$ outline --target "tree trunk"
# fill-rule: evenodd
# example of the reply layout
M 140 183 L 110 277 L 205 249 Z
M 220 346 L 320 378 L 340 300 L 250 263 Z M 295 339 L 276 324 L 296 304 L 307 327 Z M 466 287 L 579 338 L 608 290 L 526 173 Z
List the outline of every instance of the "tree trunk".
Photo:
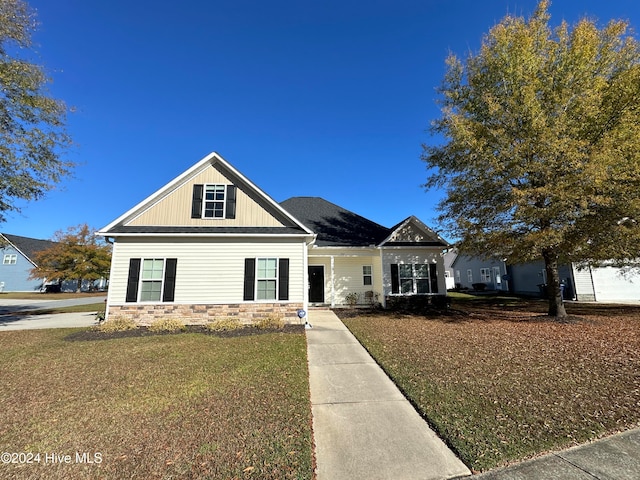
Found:
M 77 293 L 81 291 L 82 282 L 82 278 L 78 278 L 77 280 L 76 289 L 76 293 Z
M 563 301 L 558 268 L 558 255 L 552 251 L 543 251 L 543 257 L 545 262 L 545 266 L 547 278 L 547 292 L 549 304 L 548 315 L 552 317 L 565 318 L 567 315 Z

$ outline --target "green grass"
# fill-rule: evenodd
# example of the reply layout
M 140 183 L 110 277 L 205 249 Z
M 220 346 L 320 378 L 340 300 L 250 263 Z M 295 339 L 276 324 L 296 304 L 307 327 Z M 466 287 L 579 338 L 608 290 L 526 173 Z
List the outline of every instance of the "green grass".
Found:
M 453 308 L 466 309 L 469 315 L 445 316 L 433 318 L 385 314 L 345 318 L 344 322 L 369 351 L 438 433 L 473 471 L 481 471 L 580 443 L 635 426 L 640 425 L 640 309 L 636 307 L 569 307 L 569 313 L 584 315 L 586 320 L 578 323 L 562 324 L 540 318 L 537 303 L 522 301 L 513 307 L 479 306 L 473 303 L 465 307 L 458 304 Z
M 66 341 L 65 337 L 77 329 L 0 332 L 0 374 L 3 382 L 0 392 L 0 451 L 41 453 L 42 463 L 27 465 L 0 465 L 0 478 L 92 479 L 97 478 L 217 478 L 303 479 L 312 478 L 311 419 L 304 333 L 277 333 L 231 338 L 194 334 L 167 335 L 94 341 Z M 50 452 L 73 455 L 77 452 L 100 453 L 101 464 L 46 465 L 43 455 Z

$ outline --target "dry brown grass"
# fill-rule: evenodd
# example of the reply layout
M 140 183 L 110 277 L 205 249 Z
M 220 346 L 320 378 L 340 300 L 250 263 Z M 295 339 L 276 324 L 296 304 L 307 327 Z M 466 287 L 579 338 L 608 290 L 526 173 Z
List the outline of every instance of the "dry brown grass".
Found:
M 312 449 L 305 338 L 303 333 L 266 333 L 261 335 L 227 338 L 198 334 L 176 334 L 92 341 L 66 341 L 69 330 L 0 332 L 0 374 L 3 382 L 0 391 L 0 452 L 29 452 L 42 454 L 40 463 L 25 465 L 0 465 L 0 478 L 92 479 L 97 478 L 115 479 L 230 478 L 303 479 L 312 477 Z M 45 453 L 70 454 L 73 461 L 68 465 L 52 465 L 45 462 Z M 100 464 L 75 464 L 75 452 L 102 455 Z
M 538 302 L 519 302 L 515 305 L 497 306 L 488 302 L 483 305 L 459 306 L 459 315 L 429 318 L 416 316 L 384 315 L 349 318 L 344 321 L 439 433 L 472 469 L 479 471 L 592 439 L 640 424 L 640 307 L 569 306 L 569 314 L 582 316 L 581 320 L 568 323 L 559 323 L 540 317 L 545 305 Z

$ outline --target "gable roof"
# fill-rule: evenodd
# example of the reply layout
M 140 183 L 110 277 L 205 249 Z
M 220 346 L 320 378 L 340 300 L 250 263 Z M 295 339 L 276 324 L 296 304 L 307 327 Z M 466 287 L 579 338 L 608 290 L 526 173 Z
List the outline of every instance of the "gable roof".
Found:
M 429 246 L 450 247 L 449 243 L 415 216 L 410 216 L 390 229 L 391 234 L 381 242 L 381 245 L 390 246 Z
M 10 245 L 17 250 L 31 262 L 35 265 L 32 259 L 37 252 L 48 249 L 56 243 L 49 240 L 43 240 L 2 233 L 1 235 L 8 241 Z
M 216 153 L 212 152 L 190 168 L 106 226 L 99 230 L 96 234 L 105 236 L 140 235 L 202 236 L 223 235 L 259 236 L 266 235 L 302 235 L 307 236 L 314 235 L 305 226 L 284 209 L 268 195 Z M 157 205 L 205 170 L 211 167 L 217 169 L 258 203 L 275 218 L 279 221 L 281 226 L 236 226 L 211 224 L 206 226 L 200 225 L 138 225 L 133 221 L 142 214 Z
M 389 246 L 424 246 L 447 247 L 448 243 L 413 215 L 391 228 L 387 228 L 364 217 L 319 197 L 293 197 L 283 201 L 280 205 L 292 214 L 317 235 L 315 245 L 320 246 L 350 247 Z M 407 231 L 411 231 L 413 238 L 407 238 Z

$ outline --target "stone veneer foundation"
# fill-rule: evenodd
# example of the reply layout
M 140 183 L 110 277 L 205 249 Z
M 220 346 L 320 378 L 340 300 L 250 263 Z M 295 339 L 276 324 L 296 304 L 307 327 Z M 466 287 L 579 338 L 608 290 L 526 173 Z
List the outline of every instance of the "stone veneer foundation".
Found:
M 286 323 L 301 323 L 296 311 L 303 308 L 302 303 L 240 303 L 236 304 L 146 304 L 122 305 L 110 306 L 107 319 L 117 317 L 130 319 L 141 325 L 150 325 L 153 321 L 163 318 L 177 318 L 188 324 L 204 324 L 217 318 L 236 318 L 245 323 L 252 323 L 256 320 L 274 315 L 283 318 Z

